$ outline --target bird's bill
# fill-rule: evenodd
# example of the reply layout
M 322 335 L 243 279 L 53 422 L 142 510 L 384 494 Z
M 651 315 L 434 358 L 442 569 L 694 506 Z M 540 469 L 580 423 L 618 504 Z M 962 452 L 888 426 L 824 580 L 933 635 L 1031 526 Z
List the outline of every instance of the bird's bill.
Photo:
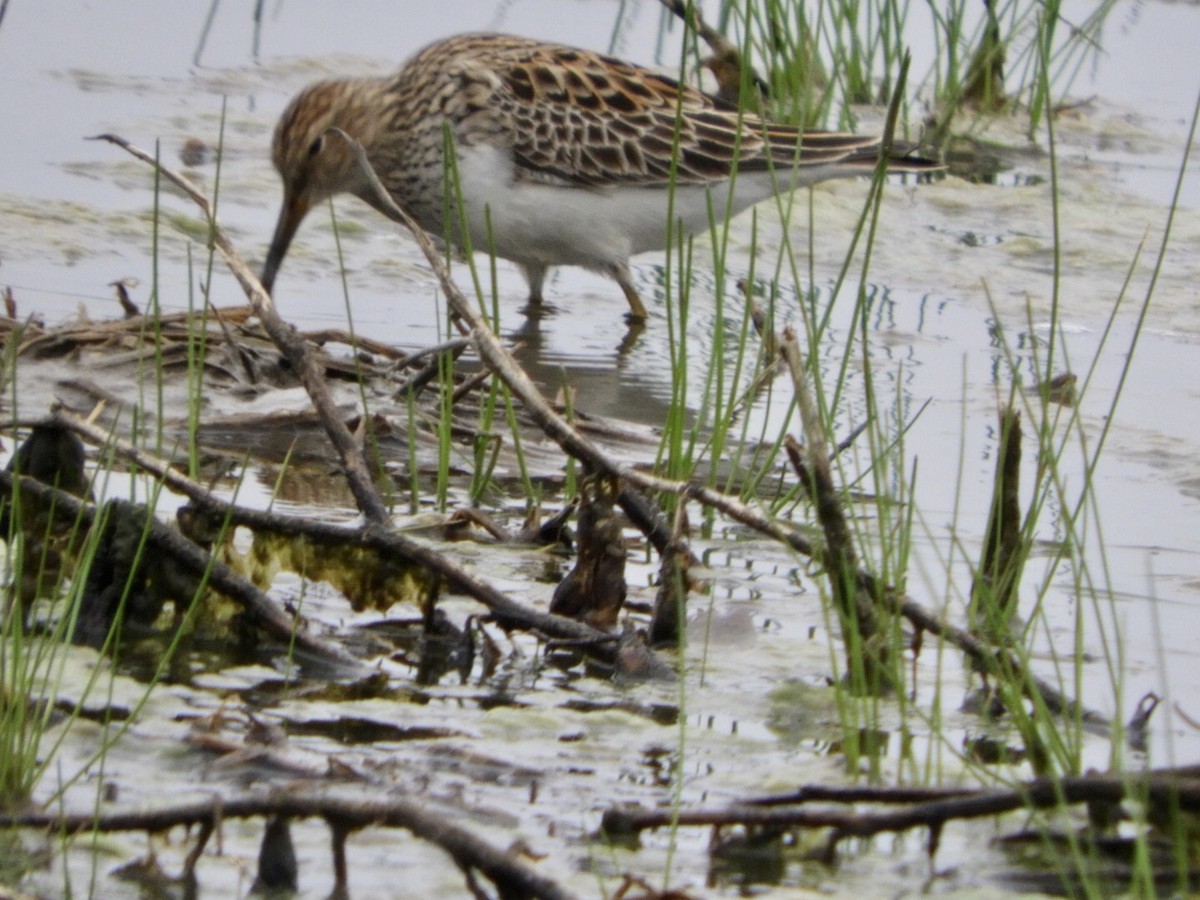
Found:
M 272 294 L 274 281 L 295 233 L 312 205 L 308 193 L 295 193 L 285 192 L 285 197 L 271 244 L 265 262 L 260 280 L 267 293 Z

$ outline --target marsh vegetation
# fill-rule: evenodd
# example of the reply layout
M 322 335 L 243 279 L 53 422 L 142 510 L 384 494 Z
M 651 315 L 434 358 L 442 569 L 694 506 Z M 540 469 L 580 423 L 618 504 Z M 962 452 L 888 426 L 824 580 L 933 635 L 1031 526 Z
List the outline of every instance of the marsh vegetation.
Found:
M 246 204 L 277 202 L 263 149 L 274 111 L 221 101 L 265 90 L 253 70 L 215 91 L 203 60 L 220 45 L 219 3 L 196 42 L 195 76 L 212 109 L 181 127 L 165 102 L 137 141 L 117 116 L 95 120 L 106 162 L 88 177 L 121 184 L 136 213 L 81 208 L 53 232 L 97 269 L 86 242 L 139 249 L 94 290 L 116 295 L 70 318 L 50 316 L 19 284 L 8 288 L 3 327 L 3 410 L 11 456 L 3 484 L 7 603 L 0 646 L 0 772 L 6 829 L 0 882 L 41 896 L 244 895 L 253 884 L 315 896 L 793 896 L 806 891 L 1017 889 L 1090 896 L 1192 891 L 1199 787 L 1189 677 L 1197 556 L 1183 541 L 1169 559 L 1128 534 L 1143 514 L 1194 526 L 1187 465 L 1169 452 L 1172 413 L 1145 425 L 1144 355 L 1186 366 L 1197 334 L 1190 269 L 1171 250 L 1200 231 L 1183 189 L 1188 154 L 1078 92 L 1087 72 L 1121 35 L 1129 7 L 757 2 L 594 5 L 618 55 L 646 46 L 650 61 L 776 118 L 830 128 L 887 129 L 945 155 L 949 174 L 907 181 L 885 176 L 798 191 L 637 263 L 635 276 L 651 313 L 644 329 L 625 329 L 621 294 L 587 275 L 558 277 L 544 317 L 522 318 L 517 273 L 482 252 L 458 257 L 340 201 L 295 249 L 269 305 L 250 264 L 270 234 L 224 224 Z M 1089 157 L 1121 139 L 1132 160 L 1167 160 L 1172 190 L 1128 191 L 1112 216 L 1112 177 Z M 37 202 L 3 195 L 6 220 L 37 221 Z M 40 26 L 0 19 L 0 41 Z M 1172 473 L 1155 486 L 1130 464 Z M 480 3 L 514 31 L 528 23 Z M 296 84 L 313 72 L 277 65 Z

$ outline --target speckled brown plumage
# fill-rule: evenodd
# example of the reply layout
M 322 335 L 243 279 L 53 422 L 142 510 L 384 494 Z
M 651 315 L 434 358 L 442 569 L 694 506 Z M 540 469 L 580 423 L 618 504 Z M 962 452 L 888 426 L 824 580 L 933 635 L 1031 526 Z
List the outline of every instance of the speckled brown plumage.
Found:
M 612 275 L 624 289 L 634 319 L 646 316 L 626 266 L 631 254 L 666 247 L 668 190 L 674 190 L 674 213 L 687 231 L 708 227 L 711 208 L 724 209 L 725 195 L 736 169 L 734 212 L 775 193 L 829 178 L 870 173 L 878 161 L 878 140 L 846 133 L 804 132 L 742 113 L 693 88 L 639 66 L 580 49 L 498 34 L 465 34 L 429 45 L 390 77 L 324 81 L 305 88 L 281 116 L 273 139 L 273 160 L 284 181 L 284 203 L 262 277 L 269 290 L 297 227 L 313 204 L 342 191 L 381 206 L 342 141 L 328 138 L 327 130 L 338 127 L 361 142 L 391 197 L 429 232 L 517 262 L 529 279 L 531 300 L 538 302 L 548 266 L 563 264 L 582 265 Z M 445 155 L 447 133 L 453 145 L 467 234 L 447 214 Z M 930 161 L 899 152 L 889 162 L 894 170 L 923 171 L 936 167 Z

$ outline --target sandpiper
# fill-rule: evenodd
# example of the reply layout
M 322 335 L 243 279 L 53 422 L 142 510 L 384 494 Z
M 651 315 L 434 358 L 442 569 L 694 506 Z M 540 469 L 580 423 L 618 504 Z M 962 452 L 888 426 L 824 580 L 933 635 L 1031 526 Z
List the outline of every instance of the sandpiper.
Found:
M 775 194 L 831 178 L 872 173 L 882 151 L 878 139 L 847 133 L 807 131 L 766 121 L 652 70 L 582 49 L 509 35 L 482 33 L 456 36 L 428 45 L 393 74 L 384 77 L 329 80 L 309 85 L 290 102 L 275 128 L 272 153 L 285 187 L 282 206 L 261 279 L 269 292 L 293 237 L 310 208 L 332 195 L 346 191 L 385 211 L 346 143 L 328 132 L 336 127 L 360 142 L 392 199 L 430 233 L 463 246 L 457 195 L 471 246 L 517 263 L 528 281 L 531 305 L 539 304 L 548 267 L 574 264 L 609 275 L 623 288 L 634 321 L 647 315 L 629 272 L 630 256 L 667 247 L 670 219 L 690 233 L 710 227 L 710 217 L 735 213 Z M 893 148 L 888 163 L 894 171 L 922 172 L 938 166 L 904 148 Z M 445 147 L 453 145 L 456 193 L 449 198 Z

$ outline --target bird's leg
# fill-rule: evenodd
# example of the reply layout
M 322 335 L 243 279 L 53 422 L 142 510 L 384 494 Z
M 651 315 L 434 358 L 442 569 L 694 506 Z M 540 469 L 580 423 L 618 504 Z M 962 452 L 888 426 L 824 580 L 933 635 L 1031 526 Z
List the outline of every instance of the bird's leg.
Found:
M 529 292 L 527 303 L 527 311 L 539 310 L 544 301 L 543 288 L 548 269 L 545 265 L 533 263 L 521 263 L 519 266 L 528 284 Z
M 628 267 L 624 262 L 611 265 L 609 272 L 622 289 L 629 304 L 630 311 L 627 317 L 630 322 L 644 322 L 648 316 L 639 294 L 633 283 L 631 274 Z

